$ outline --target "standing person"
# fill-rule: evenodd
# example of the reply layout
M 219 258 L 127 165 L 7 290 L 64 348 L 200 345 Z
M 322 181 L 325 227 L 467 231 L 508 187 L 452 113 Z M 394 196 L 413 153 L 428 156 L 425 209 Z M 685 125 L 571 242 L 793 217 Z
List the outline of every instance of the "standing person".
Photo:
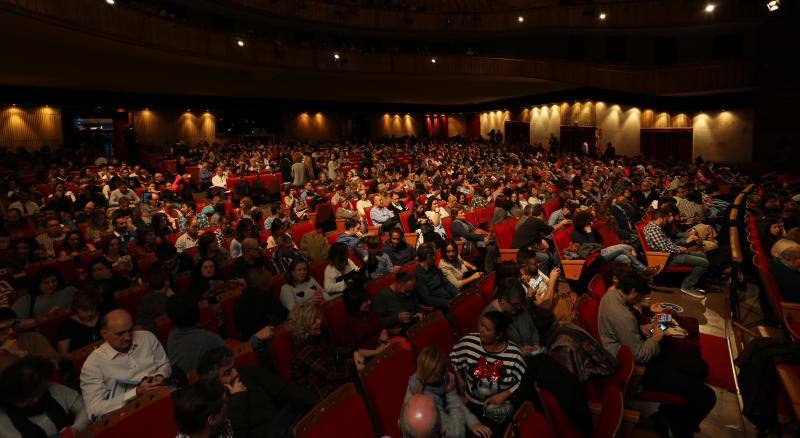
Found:
M 615 357 L 621 345 L 630 349 L 637 364 L 646 365 L 646 370 L 641 382 L 644 389 L 674 394 L 684 399 L 684 405 L 662 404 L 656 416 L 656 425 L 662 432 L 671 433 L 679 437 L 691 437 L 699 427 L 702 421 L 715 406 L 716 398 L 715 392 L 704 383 L 708 375 L 708 366 L 699 355 L 679 353 L 666 349 L 662 350 L 660 344 L 666 334 L 658 324 L 641 325 L 630 308 L 639 304 L 650 292 L 650 288 L 643 276 L 633 273 L 629 273 L 622 276 L 615 289 L 606 293 L 600 303 L 598 315 L 598 328 L 604 348 Z
M 308 173 L 305 165 L 302 159 L 302 155 L 297 154 L 294 159 L 294 163 L 291 167 L 291 174 L 293 181 L 293 186 L 298 189 L 302 188 L 308 180 Z

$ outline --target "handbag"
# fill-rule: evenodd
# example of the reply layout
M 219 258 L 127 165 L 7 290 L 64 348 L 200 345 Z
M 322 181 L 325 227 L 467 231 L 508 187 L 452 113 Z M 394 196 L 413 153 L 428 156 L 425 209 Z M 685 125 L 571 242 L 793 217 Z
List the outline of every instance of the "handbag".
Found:
M 466 240 L 463 245 L 461 252 L 461 256 L 464 258 L 468 258 L 477 255 L 479 251 L 477 245 L 474 241 Z
M 500 424 L 505 423 L 513 414 L 513 406 L 510 401 L 506 401 L 499 405 L 489 404 L 485 402 L 483 412 L 483 417 Z

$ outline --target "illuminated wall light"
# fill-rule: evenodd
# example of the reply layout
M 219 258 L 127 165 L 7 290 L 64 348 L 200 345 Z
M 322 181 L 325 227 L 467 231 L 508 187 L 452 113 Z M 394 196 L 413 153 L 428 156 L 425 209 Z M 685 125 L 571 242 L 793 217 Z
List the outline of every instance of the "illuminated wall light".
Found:
M 335 61 L 339 61 L 341 58 L 340 54 L 338 52 L 334 52 L 333 57 Z
M 245 42 L 241 39 L 238 39 L 237 41 L 237 45 L 240 47 L 244 47 L 245 46 Z
M 601 20 L 605 20 L 607 17 L 607 13 L 603 12 L 601 12 L 598 17 Z
M 710 3 L 706 5 L 705 10 L 706 13 L 713 13 L 716 8 L 716 5 L 711 3 Z
M 105 1 L 108 5 L 112 5 L 112 7 L 115 3 L 115 0 L 105 0 Z
M 524 17 L 520 15 L 520 16 L 517 17 L 517 21 L 520 23 L 523 23 L 524 21 Z
M 434 57 L 435 58 L 431 58 L 431 63 L 435 64 L 437 63 L 437 59 Z
M 767 7 L 770 12 L 774 12 L 778 10 L 779 9 L 781 4 L 780 0 L 772 0 L 767 3 Z

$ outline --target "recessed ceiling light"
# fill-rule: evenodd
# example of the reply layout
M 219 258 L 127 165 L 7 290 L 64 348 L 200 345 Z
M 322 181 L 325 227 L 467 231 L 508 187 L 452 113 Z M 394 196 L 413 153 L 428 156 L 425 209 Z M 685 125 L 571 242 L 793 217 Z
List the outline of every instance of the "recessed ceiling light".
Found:
M 524 22 L 524 17 L 520 15 L 520 16 L 517 17 L 517 21 L 520 23 Z
M 333 56 L 335 60 L 340 60 L 341 57 L 340 57 L 339 53 L 334 53 Z
M 240 47 L 244 47 L 245 46 L 245 42 L 241 39 L 238 39 L 237 41 L 237 45 Z
M 599 19 L 601 20 L 605 20 L 607 18 L 607 14 L 605 12 L 601 12 L 599 15 Z
M 780 8 L 780 4 L 781 4 L 780 0 L 772 0 L 767 3 L 767 7 L 770 12 L 772 12 L 776 11 Z
M 115 4 L 115 0 L 105 0 L 105 2 L 109 5 L 113 5 Z
M 435 64 L 437 61 L 437 59 L 435 58 L 431 58 L 431 63 Z
M 706 5 L 705 10 L 706 13 L 711 13 L 715 11 L 716 5 L 710 3 Z

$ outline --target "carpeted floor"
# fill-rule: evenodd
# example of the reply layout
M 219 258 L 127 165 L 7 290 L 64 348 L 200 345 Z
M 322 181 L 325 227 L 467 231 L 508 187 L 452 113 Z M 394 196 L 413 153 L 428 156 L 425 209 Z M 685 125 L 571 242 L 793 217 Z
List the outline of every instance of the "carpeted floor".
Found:
M 703 333 L 700 334 L 701 353 L 704 359 L 709 366 L 709 376 L 707 380 L 708 384 L 734 392 L 736 391 L 735 384 L 728 346 L 726 338 Z

